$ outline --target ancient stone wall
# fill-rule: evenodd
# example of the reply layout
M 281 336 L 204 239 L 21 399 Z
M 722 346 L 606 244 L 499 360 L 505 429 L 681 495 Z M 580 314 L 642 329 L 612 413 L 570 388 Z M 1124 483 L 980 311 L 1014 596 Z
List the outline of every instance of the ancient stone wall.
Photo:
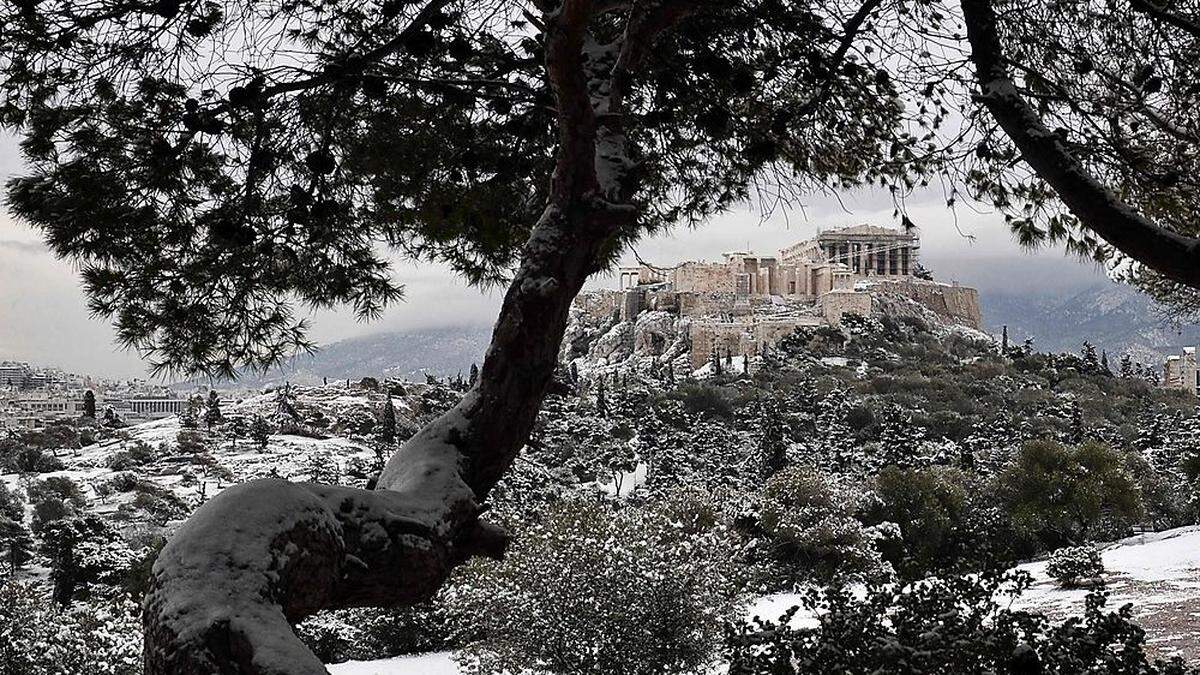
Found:
M 872 299 L 870 293 L 850 290 L 834 290 L 821 296 L 819 302 L 823 316 L 830 325 L 840 326 L 842 318 L 845 314 L 851 313 L 866 317 L 871 315 Z
M 619 314 L 622 305 L 624 301 L 624 291 L 606 290 L 597 290 L 580 293 L 574 301 L 574 307 L 578 309 L 596 321 L 605 321 Z
M 703 320 L 694 320 L 690 323 L 691 363 L 693 370 L 707 363 L 716 349 L 722 358 L 727 351 L 735 356 L 752 355 L 760 353 L 764 344 L 772 348 L 782 339 L 802 326 L 817 326 L 822 324 L 822 318 L 814 315 L 746 322 L 742 321 L 726 322 Z
M 908 297 L 920 303 L 936 313 L 953 321 L 977 329 L 983 327 L 978 291 L 974 288 L 928 281 L 912 279 L 913 280 L 885 280 L 875 281 L 874 287 L 881 291 L 894 293 Z
M 673 271 L 673 282 L 675 290 L 683 292 L 712 293 L 735 293 L 735 266 L 728 263 L 704 263 L 690 262 L 682 265 Z

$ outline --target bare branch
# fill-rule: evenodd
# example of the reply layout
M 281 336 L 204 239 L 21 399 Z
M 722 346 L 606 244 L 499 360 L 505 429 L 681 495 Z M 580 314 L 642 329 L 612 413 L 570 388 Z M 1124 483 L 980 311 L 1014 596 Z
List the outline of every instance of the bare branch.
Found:
M 1200 39 L 1200 21 L 1171 12 L 1164 7 L 1148 0 L 1131 0 L 1132 8 L 1159 20 L 1183 30 Z

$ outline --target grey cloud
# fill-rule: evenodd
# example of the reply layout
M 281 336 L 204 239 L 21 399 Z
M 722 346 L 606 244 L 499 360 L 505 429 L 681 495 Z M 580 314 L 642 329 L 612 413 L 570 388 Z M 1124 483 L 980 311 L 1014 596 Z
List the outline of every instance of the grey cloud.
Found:
M 50 252 L 43 243 L 38 242 L 0 239 L 0 249 L 14 251 L 19 253 L 34 254 L 47 254 Z

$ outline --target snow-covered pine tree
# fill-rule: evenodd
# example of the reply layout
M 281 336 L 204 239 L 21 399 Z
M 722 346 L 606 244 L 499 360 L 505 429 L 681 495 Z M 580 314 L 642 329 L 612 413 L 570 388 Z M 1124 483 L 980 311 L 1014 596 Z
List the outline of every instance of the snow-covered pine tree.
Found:
M 1128 353 L 1124 353 L 1121 357 L 1119 363 L 1119 376 L 1123 379 L 1132 379 L 1135 375 L 1134 366 L 1131 355 Z
M 1094 374 L 1100 371 L 1100 363 L 1095 346 L 1089 341 L 1084 340 L 1082 347 L 1081 355 L 1084 371 L 1090 374 Z
M 83 402 L 83 416 L 95 420 L 97 416 L 97 406 L 95 393 L 89 389 L 84 393 Z
M 603 375 L 597 378 L 596 399 L 596 408 L 597 414 L 601 417 L 607 417 L 608 413 L 605 392 L 604 378 Z
M 878 467 L 893 466 L 911 467 L 925 459 L 919 456 L 922 443 L 925 439 L 924 429 L 915 423 L 908 411 L 897 405 L 889 404 L 884 407 L 877 416 L 879 444 L 879 455 L 875 460 Z
M 1073 445 L 1077 445 L 1083 442 L 1088 436 L 1088 432 L 1084 421 L 1081 407 L 1076 400 L 1072 399 L 1070 403 L 1070 423 L 1067 441 Z
M 784 435 L 783 412 L 777 401 L 768 394 L 762 397 L 758 403 L 759 414 L 758 425 L 758 439 L 757 456 L 760 476 L 766 480 L 788 466 L 787 443 Z
M 251 437 L 260 450 L 265 450 L 267 446 L 272 431 L 270 425 L 265 418 L 260 415 L 254 415 L 250 425 L 250 433 Z
M 201 401 L 195 396 L 191 396 L 188 400 L 179 414 L 180 426 L 185 429 L 197 429 L 199 426 L 199 410 L 202 406 Z
M 215 390 L 210 390 L 206 402 L 205 407 L 204 420 L 206 427 L 210 430 L 222 421 L 223 417 L 220 406 L 220 400 L 219 396 Z

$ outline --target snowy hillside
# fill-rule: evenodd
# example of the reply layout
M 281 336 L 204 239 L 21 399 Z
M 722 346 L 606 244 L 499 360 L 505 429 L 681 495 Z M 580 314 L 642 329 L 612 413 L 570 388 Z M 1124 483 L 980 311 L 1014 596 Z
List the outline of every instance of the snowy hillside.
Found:
M 168 530 L 198 506 L 232 484 L 265 477 L 278 477 L 297 481 L 314 480 L 362 487 L 378 469 L 379 460 L 370 431 L 388 392 L 345 383 L 272 391 L 223 405 L 224 422 L 211 429 L 185 429 L 177 416 L 102 433 L 100 442 L 78 449 L 53 451 L 64 469 L 38 475 L 38 481 L 58 477 L 70 478 L 83 489 L 88 511 L 126 529 L 133 527 Z M 423 412 L 431 406 L 421 395 L 434 389 L 426 384 L 392 385 L 399 428 L 415 428 Z M 277 433 L 270 434 L 262 447 L 236 426 L 256 416 L 276 420 Z M 0 477 L 10 489 L 23 492 L 23 476 L 11 472 Z
M 419 381 L 427 374 L 443 377 L 452 377 L 460 373 L 465 374 L 473 363 L 480 364 L 491 334 L 491 324 L 469 324 L 419 330 L 376 333 L 342 340 L 321 346 L 315 354 L 295 356 L 284 365 L 265 374 L 245 373 L 239 382 L 252 386 L 289 382 L 309 385 L 346 378 L 356 381 L 363 376 L 389 377 Z
M 1039 349 L 1050 351 L 1076 351 L 1085 339 L 1113 355 L 1128 353 L 1136 360 L 1158 364 L 1166 355 L 1178 353 L 1183 346 L 1193 346 L 1200 342 L 1200 326 L 1190 325 L 1175 327 L 1164 321 L 1160 311 L 1149 298 L 1131 287 L 1104 281 L 1066 297 L 1044 293 L 982 292 L 984 323 L 994 334 L 1007 324 L 1011 338 L 1017 342 L 1031 336 Z
M 1200 612 L 1200 526 L 1188 526 L 1156 533 L 1134 536 L 1106 546 L 1102 552 L 1106 572 L 1104 579 L 1110 592 L 1109 605 L 1114 608 L 1126 603 L 1133 603 L 1135 616 L 1149 635 L 1148 643 L 1161 655 L 1179 655 L 1189 659 L 1200 658 L 1200 626 L 1196 626 L 1196 617 Z M 1041 611 L 1058 620 L 1082 613 L 1087 590 L 1059 588 L 1045 572 L 1045 560 L 1017 567 L 1033 575 L 1034 585 L 1013 604 L 1017 608 Z M 411 673 L 434 675 L 459 675 L 461 671 L 449 651 L 365 662 L 349 662 L 328 666 L 332 675 L 405 675 Z M 752 604 L 746 615 L 774 619 L 801 602 L 800 595 L 789 593 L 764 596 Z M 792 628 L 815 627 L 817 623 L 812 614 L 802 610 L 791 621 Z

